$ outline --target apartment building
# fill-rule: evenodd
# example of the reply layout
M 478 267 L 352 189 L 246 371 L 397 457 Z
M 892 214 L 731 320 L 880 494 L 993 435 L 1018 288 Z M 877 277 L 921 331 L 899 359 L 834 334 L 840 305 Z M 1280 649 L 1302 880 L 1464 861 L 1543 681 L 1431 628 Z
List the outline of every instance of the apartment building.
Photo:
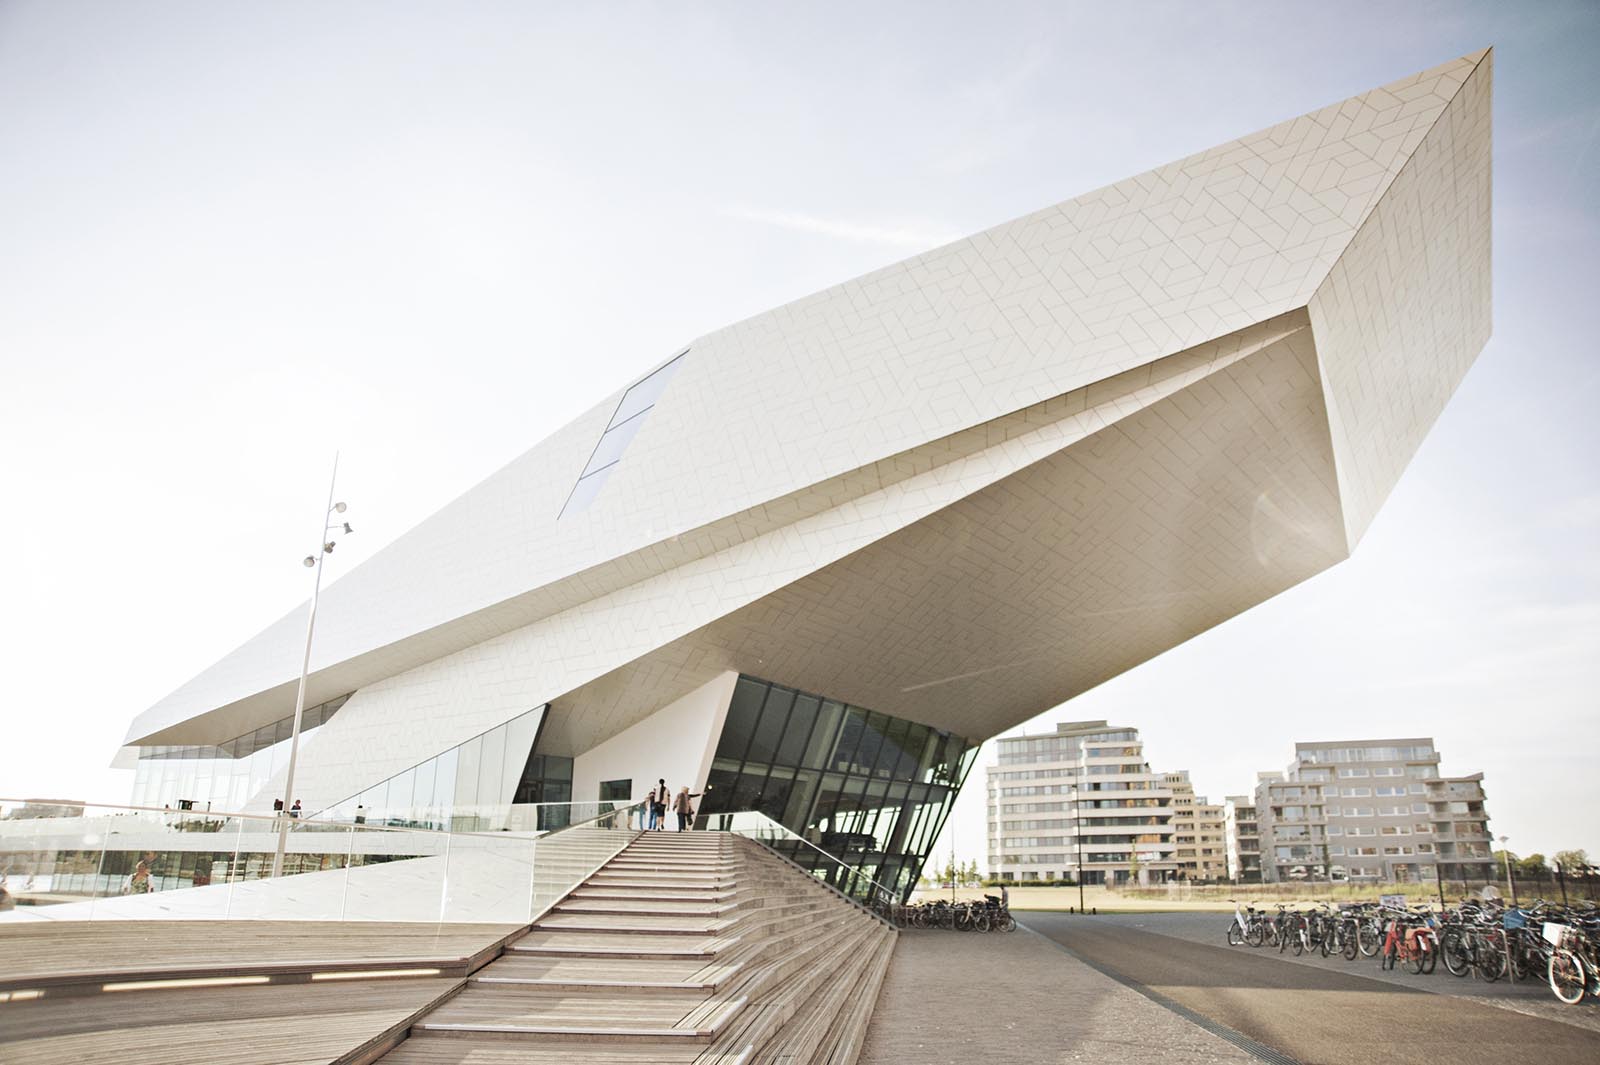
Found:
M 1210 803 L 1202 797 L 1196 801 L 1195 816 L 1197 851 L 1195 872 L 1198 879 L 1212 881 L 1225 879 L 1227 875 L 1225 810 L 1223 805 Z
M 1164 779 L 1172 794 L 1174 859 L 1181 878 L 1188 880 L 1217 880 L 1226 876 L 1226 853 L 1224 812 L 1222 806 L 1210 804 L 1205 797 L 1196 797 L 1187 769 L 1164 773 Z
M 1234 795 L 1225 798 L 1225 827 L 1227 875 L 1230 880 L 1246 883 L 1258 883 L 1262 880 L 1259 829 L 1254 795 Z
M 1173 794 L 1164 774 L 1152 772 L 1144 757 L 1139 731 L 1099 720 L 1061 723 L 1051 733 L 998 739 L 996 764 L 987 769 L 989 870 L 1001 879 L 1019 881 L 1075 878 L 1081 868 L 1084 884 L 1156 883 L 1174 879 L 1178 871 L 1173 842 Z
M 1439 771 L 1440 756 L 1431 738 L 1406 738 L 1298 743 L 1294 760 L 1284 773 L 1261 773 L 1255 796 L 1263 880 L 1274 882 L 1318 877 L 1395 882 L 1492 876 L 1492 852 L 1481 773 L 1465 777 L 1442 777 Z

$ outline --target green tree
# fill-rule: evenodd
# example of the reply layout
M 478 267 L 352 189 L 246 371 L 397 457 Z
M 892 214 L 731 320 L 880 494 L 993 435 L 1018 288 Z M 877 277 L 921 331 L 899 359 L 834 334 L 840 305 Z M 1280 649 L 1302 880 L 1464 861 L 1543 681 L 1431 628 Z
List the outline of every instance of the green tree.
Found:
M 1571 872 L 1578 871 L 1590 865 L 1589 857 L 1584 849 L 1575 849 L 1558 851 L 1554 856 L 1554 862 L 1560 866 L 1564 871 Z
M 942 876 L 942 882 L 946 884 L 955 884 L 957 876 L 956 869 L 953 860 L 947 859 Z
M 977 863 L 975 859 L 968 861 L 965 871 L 964 879 L 967 886 L 973 886 L 978 884 L 980 880 L 980 876 Z
M 1515 875 L 1526 877 L 1540 877 L 1548 875 L 1547 862 L 1545 856 L 1538 852 L 1514 861 Z

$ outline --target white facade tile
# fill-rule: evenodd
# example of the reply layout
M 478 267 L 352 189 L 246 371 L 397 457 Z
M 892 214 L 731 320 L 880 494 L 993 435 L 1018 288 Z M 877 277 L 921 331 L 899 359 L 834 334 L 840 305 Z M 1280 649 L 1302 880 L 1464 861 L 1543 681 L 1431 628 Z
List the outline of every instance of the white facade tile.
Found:
M 625 388 L 496 473 L 325 591 L 311 678 L 311 701 L 357 692 L 329 727 L 357 743 L 389 721 L 395 735 L 371 739 L 371 769 L 415 762 L 532 707 L 551 702 L 551 740 L 579 754 L 725 672 L 740 670 L 982 738 L 1102 681 L 1338 561 L 1358 538 L 1489 333 L 1489 55 L 1483 52 L 963 239 L 696 339 L 588 509 L 556 519 Z M 303 621 L 295 611 L 137 718 L 128 742 L 218 742 L 285 714 Z M 351 770 L 321 741 L 307 754 L 308 783 Z

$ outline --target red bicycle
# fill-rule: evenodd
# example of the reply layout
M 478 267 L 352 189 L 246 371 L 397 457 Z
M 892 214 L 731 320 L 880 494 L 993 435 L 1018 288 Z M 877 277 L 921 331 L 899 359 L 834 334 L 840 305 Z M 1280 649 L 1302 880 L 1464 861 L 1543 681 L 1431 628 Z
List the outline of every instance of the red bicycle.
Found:
M 1405 962 L 1415 974 L 1432 974 L 1437 964 L 1439 942 L 1432 924 L 1431 914 L 1425 912 L 1391 911 L 1388 916 L 1381 954 L 1381 967 L 1390 971 Z

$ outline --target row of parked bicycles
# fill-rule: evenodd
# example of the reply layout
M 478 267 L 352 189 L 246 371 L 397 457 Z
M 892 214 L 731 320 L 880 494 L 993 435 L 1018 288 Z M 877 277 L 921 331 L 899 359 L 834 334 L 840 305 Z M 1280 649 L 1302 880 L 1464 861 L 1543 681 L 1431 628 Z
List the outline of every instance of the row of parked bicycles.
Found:
M 1505 906 L 1495 900 L 1464 900 L 1457 907 L 1398 907 L 1369 902 L 1333 906 L 1325 903 L 1296 909 L 1279 903 L 1276 914 L 1235 902 L 1235 914 L 1227 932 L 1227 943 L 1301 954 L 1313 952 L 1352 960 L 1377 956 L 1383 969 L 1405 968 L 1420 975 L 1432 974 L 1441 963 L 1453 977 L 1473 976 L 1484 981 L 1537 979 L 1548 982 L 1552 993 L 1563 1003 L 1577 1004 L 1587 996 L 1600 998 L 1600 910 L 1593 903 L 1565 906 L 1540 900 L 1526 906 Z
M 986 895 L 983 901 L 952 902 L 947 900 L 935 900 L 923 903 L 898 906 L 893 917 L 896 923 L 903 927 L 985 932 L 1010 932 L 1016 930 L 1017 924 L 1004 901 L 999 897 Z

